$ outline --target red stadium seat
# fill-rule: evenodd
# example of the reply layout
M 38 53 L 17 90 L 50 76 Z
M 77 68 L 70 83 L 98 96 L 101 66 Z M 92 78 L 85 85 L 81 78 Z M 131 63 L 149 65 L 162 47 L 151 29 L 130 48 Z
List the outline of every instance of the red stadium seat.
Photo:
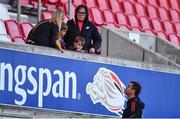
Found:
M 180 39 L 177 35 L 173 34 L 169 34 L 168 36 L 169 40 L 170 41 L 174 44 L 178 46 L 180 46 Z
M 33 27 L 33 25 L 31 23 L 27 22 L 23 22 L 19 24 L 21 25 L 20 26 L 22 33 L 23 37 L 26 38 L 27 38 L 29 33 Z
M 97 5 L 96 0 L 85 0 L 85 2 L 88 8 L 97 7 Z
M 93 20 L 93 22 L 97 25 L 103 25 L 104 23 L 104 22 L 101 11 L 97 8 L 91 8 L 91 12 Z
M 109 5 L 108 0 L 97 0 L 98 8 L 101 10 L 110 9 Z
M 150 21 L 147 17 L 139 17 L 140 22 L 143 30 L 148 30 L 153 31 L 151 22 Z
M 174 9 L 178 10 L 179 12 L 180 10 L 180 1 L 178 0 L 169 0 L 171 8 Z
M 69 3 L 68 2 L 68 0 L 59 0 L 62 5 L 65 4 Z
M 147 12 L 146 11 L 145 6 L 139 3 L 136 3 L 135 6 L 136 14 L 139 16 L 147 16 Z
M 169 5 L 170 6 L 169 0 L 158 0 L 160 6 L 165 8 L 168 9 L 169 9 Z
M 157 9 L 153 6 L 150 5 L 148 6 L 147 7 L 148 16 L 152 19 L 153 18 L 159 18 L 159 15 Z
M 85 1 L 83 0 L 72 0 L 73 4 L 76 6 L 83 4 L 85 4 Z
M 152 35 L 154 35 L 156 34 L 152 31 L 154 30 L 151 30 L 145 29 L 144 32 Z
M 180 18 L 179 13 L 177 10 L 170 10 L 171 21 L 172 20 L 174 22 L 180 22 Z
M 147 4 L 146 0 L 136 0 L 137 2 L 142 4 L 145 5 Z
M 134 4 L 135 2 L 136 4 L 136 0 L 127 0 Z
M 45 6 L 47 10 L 50 11 L 55 11 L 57 7 L 57 4 L 48 4 L 50 3 L 44 5 L 44 8 Z
M 16 36 L 22 36 L 22 34 L 18 24 L 15 20 L 7 20 L 5 21 L 4 21 L 8 35 L 10 35 L 11 38 L 14 38 Z
M 25 39 L 24 38 L 20 36 L 15 36 L 17 37 L 12 38 L 12 41 L 19 44 L 26 44 Z
M 138 18 L 134 15 L 129 15 L 127 16 L 129 21 L 130 27 L 136 31 L 142 31 L 141 28 L 141 26 Z
M 123 11 L 122 8 L 121 4 L 117 1 L 119 0 L 109 0 L 110 4 L 110 5 L 112 12 L 116 13 L 117 12 L 122 12 Z
M 50 19 L 52 16 L 52 12 L 48 11 L 44 12 L 42 12 L 41 16 L 41 20 L 48 19 Z
M 48 2 L 52 4 L 56 4 L 59 3 L 59 0 L 45 0 Z
M 29 1 L 27 0 L 21 0 L 21 4 L 24 8 L 25 7 L 28 5 Z M 16 0 L 16 3 L 18 3 L 18 0 Z
M 135 10 L 134 6 L 131 2 L 127 1 L 123 1 L 122 4 L 124 11 L 126 14 L 135 14 L 136 13 Z
M 173 33 L 175 33 L 175 29 L 172 23 L 168 21 L 163 21 L 164 28 L 166 33 L 168 34 Z
M 152 20 L 152 25 L 155 32 L 164 32 L 164 29 L 162 25 L 161 21 L 160 21 L 157 19 L 152 19 L 151 22 Z
M 127 18 L 125 14 L 121 12 L 118 12 L 116 13 L 117 23 L 119 27 L 122 26 L 120 27 L 124 26 L 129 29 L 129 23 Z
M 176 33 L 180 35 L 180 22 L 176 22 L 178 23 L 174 23 L 176 24 L 174 25 L 176 30 Z
M 165 33 L 163 32 L 157 32 L 157 34 L 156 32 L 157 36 L 162 38 L 166 40 L 167 40 L 167 37 Z
M 34 7 L 32 8 L 37 9 L 38 8 L 38 4 L 36 0 L 29 0 L 29 3 Z
M 147 0 L 147 4 L 150 5 L 152 5 L 156 7 L 159 6 L 158 3 L 158 1 L 156 0 Z
M 114 26 L 112 25 L 113 23 L 115 27 L 117 25 L 114 14 L 109 10 L 103 10 L 102 13 L 103 13 L 104 19 L 107 25 L 108 24 Z
M 170 20 L 170 16 L 168 12 L 165 8 L 161 7 L 158 8 L 160 19 L 163 20 Z

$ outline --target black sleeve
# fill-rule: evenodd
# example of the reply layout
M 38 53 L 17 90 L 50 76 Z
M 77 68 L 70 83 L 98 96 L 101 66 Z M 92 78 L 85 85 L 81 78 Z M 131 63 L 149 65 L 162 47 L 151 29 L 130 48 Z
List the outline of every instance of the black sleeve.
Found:
M 135 110 L 131 109 L 131 116 L 129 117 L 134 118 L 141 118 L 142 116 L 142 109 L 140 105 L 136 102 L 134 102 L 135 106 Z M 132 104 L 131 106 L 133 107 Z
M 92 32 L 93 45 L 91 46 L 96 49 L 96 50 L 100 48 L 101 46 L 102 39 L 100 34 L 97 28 L 96 27 L 95 25 Z
M 71 42 L 72 37 L 71 39 L 72 33 L 69 31 L 71 31 L 71 27 L 73 27 L 72 24 L 72 22 L 74 21 L 71 20 L 67 21 L 67 23 L 68 29 L 64 37 L 64 40 L 66 44 L 66 48 L 70 50 L 72 49 L 73 45 L 72 46 L 73 42 L 72 40 Z
M 56 39 L 58 35 L 59 31 L 59 29 L 58 25 L 53 25 L 52 29 L 51 30 L 51 35 L 50 46 L 56 48 Z

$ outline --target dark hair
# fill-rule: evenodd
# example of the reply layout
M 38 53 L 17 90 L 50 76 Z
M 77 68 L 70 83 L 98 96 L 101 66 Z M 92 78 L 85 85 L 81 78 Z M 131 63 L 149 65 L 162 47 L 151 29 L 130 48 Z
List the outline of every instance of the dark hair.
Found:
M 85 43 L 85 39 L 81 36 L 77 36 L 74 41 L 76 43 L 80 41 L 82 44 L 83 47 Z
M 140 94 L 141 90 L 141 86 L 138 82 L 132 81 L 130 82 L 133 84 L 132 89 L 136 90 L 135 91 L 135 95 L 138 96 Z
M 61 26 L 61 30 L 66 30 L 67 32 L 68 28 L 68 25 L 67 27 L 66 23 L 62 22 Z
M 79 10 L 83 8 L 84 10 L 85 8 L 85 18 L 84 22 L 88 20 L 89 20 L 88 9 L 86 5 L 80 4 L 82 5 L 77 6 L 77 8 L 75 10 L 75 21 L 77 22 L 78 21 L 77 16 L 78 11 L 79 13 Z

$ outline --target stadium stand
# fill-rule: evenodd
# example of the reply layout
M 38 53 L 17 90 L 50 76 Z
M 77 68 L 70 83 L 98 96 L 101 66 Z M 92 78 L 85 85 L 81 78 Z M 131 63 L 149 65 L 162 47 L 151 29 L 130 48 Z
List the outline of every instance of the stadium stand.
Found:
M 123 1 L 122 3 L 123 9 L 126 14 L 135 14 L 135 9 L 133 3 L 132 3 L 128 1 Z
M 85 4 L 89 7 L 87 8 L 97 7 L 97 4 L 95 0 L 85 0 Z
M 22 36 L 26 39 L 27 38 L 30 31 L 33 27 L 33 25 L 29 22 L 23 22 L 19 24 L 20 26 L 20 28 L 22 32 Z
M 150 5 L 152 5 L 156 7 L 158 6 L 158 1 L 156 0 L 147 0 L 147 4 Z
M 129 15 L 127 16 L 129 21 L 130 26 L 133 31 L 137 31 L 138 32 L 142 31 L 141 28 L 139 20 L 136 16 L 132 14 L 133 15 Z
M 109 5 L 108 0 L 97 0 L 98 7 L 101 11 L 102 10 L 110 9 Z
M 116 27 L 117 25 L 117 24 L 114 14 L 109 10 L 104 10 L 102 11 L 106 25 L 109 26 Z
M 141 16 L 143 17 L 139 17 L 139 18 L 141 25 L 143 31 L 144 29 L 144 32 L 152 34 L 155 34 L 153 32 L 152 25 L 150 21 L 147 17 Z
M 147 16 L 147 12 L 146 11 L 145 6 L 140 3 L 136 3 L 135 6 L 135 8 L 137 16 L 140 16 L 138 17 L 143 16 Z
M 119 0 L 111 0 L 109 1 L 110 7 L 113 13 L 122 12 L 123 11 L 122 8 L 121 4 L 117 1 Z
M 180 14 L 179 16 L 180 13 L 176 10 L 172 10 L 174 9 L 170 10 L 171 21 L 172 20 L 174 22 L 179 22 L 180 20 Z
M 93 15 L 91 15 L 93 19 L 93 21 L 96 25 L 100 26 L 105 24 L 104 23 L 103 17 L 101 12 L 98 8 L 94 7 L 96 8 L 91 8 L 91 12 L 89 12 Z
M 176 22 L 174 26 L 175 26 L 176 32 L 176 34 L 180 35 L 180 22 Z
M 129 29 L 129 25 L 127 17 L 124 13 L 120 12 L 117 12 L 116 15 L 118 26 L 120 28 L 127 30 Z
M 158 0 L 160 7 L 165 7 L 163 8 L 169 9 L 170 7 L 170 5 L 169 0 Z
M 164 32 L 164 28 L 161 21 L 158 19 L 152 19 L 151 22 L 152 20 L 152 25 L 155 32 Z
M 163 21 L 163 26 L 164 24 L 165 31 L 167 34 L 174 33 L 175 33 L 175 29 L 173 24 L 171 22 L 167 21 Z
M 163 20 L 170 20 L 170 16 L 168 12 L 165 8 L 161 7 L 159 7 L 158 10 L 160 19 Z
M 180 11 L 180 5 L 179 0 L 169 0 L 171 8 L 172 9 L 176 9 L 174 10 Z
M 148 6 L 147 7 L 148 16 L 152 19 L 154 18 L 158 19 L 159 18 L 159 14 L 158 13 L 157 8 L 156 8 L 153 6 L 150 5 Z
M 17 36 L 21 36 L 22 38 L 22 33 L 20 29 L 19 24 L 14 20 L 6 20 L 4 21 L 6 28 L 7 32 L 10 37 L 13 38 Z
M 83 0 L 72 0 L 75 6 L 77 6 L 81 4 L 85 4 L 85 1 Z

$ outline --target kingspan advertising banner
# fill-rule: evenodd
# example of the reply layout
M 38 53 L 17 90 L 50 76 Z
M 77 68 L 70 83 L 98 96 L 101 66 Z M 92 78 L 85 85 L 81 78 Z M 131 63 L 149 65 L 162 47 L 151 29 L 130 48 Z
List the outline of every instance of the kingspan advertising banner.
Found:
M 126 85 L 132 80 L 139 82 L 142 86 L 142 91 L 140 97 L 145 104 L 145 108 L 143 112 L 143 117 L 180 117 L 179 103 L 180 97 L 180 75 L 146 70 L 142 69 L 138 69 L 107 64 L 85 61 L 55 57 L 43 55 L 27 53 L 24 52 L 0 49 L 0 103 L 7 105 L 14 105 L 33 108 L 49 109 L 69 111 L 92 114 L 96 115 L 119 116 L 121 117 L 127 101 L 124 91 Z

